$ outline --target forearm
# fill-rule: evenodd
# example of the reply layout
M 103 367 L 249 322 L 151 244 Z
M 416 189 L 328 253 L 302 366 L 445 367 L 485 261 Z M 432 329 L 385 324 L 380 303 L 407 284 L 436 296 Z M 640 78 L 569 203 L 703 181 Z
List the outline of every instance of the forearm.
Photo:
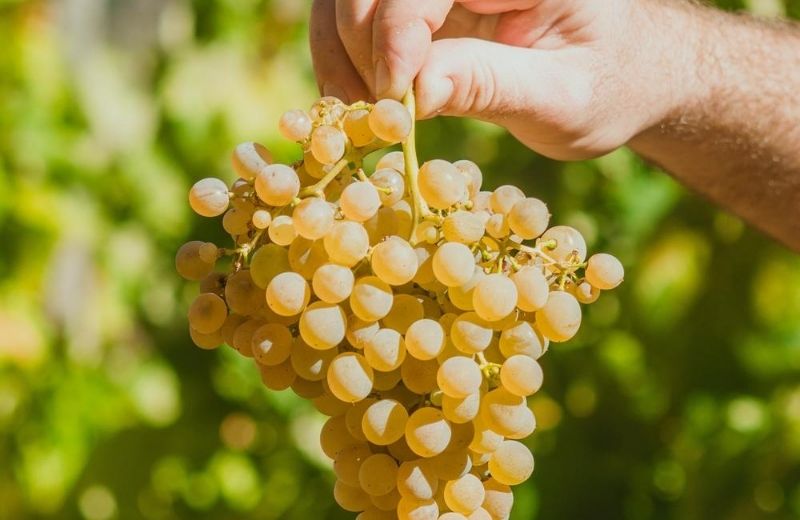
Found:
M 675 48 L 663 48 L 665 65 L 671 69 L 669 80 L 679 82 L 666 117 L 631 140 L 630 147 L 669 172 L 682 182 L 793 248 L 800 251 L 800 27 L 786 23 L 762 21 L 742 15 L 734 15 L 682 2 L 654 2 L 655 41 L 662 38 Z

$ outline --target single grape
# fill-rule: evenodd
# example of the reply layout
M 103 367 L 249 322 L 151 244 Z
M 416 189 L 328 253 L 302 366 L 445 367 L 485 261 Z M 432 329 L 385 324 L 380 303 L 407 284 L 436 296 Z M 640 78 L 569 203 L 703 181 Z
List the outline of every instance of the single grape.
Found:
M 326 234 L 323 240 L 325 250 L 330 257 L 331 261 L 351 268 L 366 256 L 369 246 L 369 237 L 364 226 L 356 222 L 346 221 L 339 221 L 332 226 L 328 234 Z
M 408 328 L 405 333 L 405 342 L 408 353 L 415 358 L 421 360 L 428 360 L 435 359 L 445 347 L 445 333 L 440 323 L 431 319 L 420 319 L 413 322 Z
M 332 349 L 344 340 L 347 325 L 345 312 L 339 305 L 318 301 L 311 304 L 304 310 L 299 322 L 299 329 L 302 339 L 310 346 L 321 350 Z
M 463 476 L 469 473 L 472 468 L 472 462 L 469 453 L 467 449 L 457 449 L 449 447 L 444 452 L 431 459 L 431 463 L 434 468 L 440 480 L 445 482 L 457 480 Z M 441 494 L 444 499 L 444 489 L 440 488 L 437 494 Z
M 363 351 L 369 365 L 376 370 L 387 372 L 399 368 L 405 358 L 406 354 L 404 341 L 400 333 L 392 329 L 385 328 L 380 330 L 365 341 Z
M 533 456 L 528 448 L 519 441 L 508 440 L 503 442 L 499 448 L 493 453 L 489 462 L 489 470 L 495 480 L 503 484 L 511 486 L 520 484 L 530 477 L 534 468 L 534 461 Z
M 291 167 L 281 164 L 273 164 L 260 169 L 255 178 L 255 188 L 258 198 L 266 204 L 271 206 L 280 207 L 287 205 L 298 195 L 300 187 L 300 182 L 296 173 Z
M 391 287 L 386 283 L 374 276 L 367 276 L 358 279 L 355 283 L 349 301 L 353 313 L 362 320 L 370 322 L 379 320 L 388 314 L 393 304 L 393 295 Z
M 279 130 L 283 136 L 290 140 L 299 142 L 308 138 L 312 129 L 312 122 L 308 114 L 304 110 L 294 109 L 283 113 L 279 121 Z
M 372 390 L 373 372 L 362 355 L 350 351 L 339 355 L 331 361 L 327 371 L 327 382 L 331 392 L 339 399 L 346 402 L 355 403 L 367 397 Z
M 320 445 L 323 452 L 331 459 L 335 460 L 339 453 L 344 450 L 363 443 L 351 436 L 347 429 L 345 415 L 342 414 L 328 419 L 324 424 L 320 433 Z
M 502 484 L 492 477 L 484 482 L 485 496 L 482 506 L 491 516 L 494 519 L 504 519 L 510 516 L 514 500 L 513 494 L 511 489 L 508 485 Z
M 290 355 L 291 364 L 294 369 L 301 378 L 311 381 L 320 381 L 326 378 L 328 368 L 332 360 L 337 356 L 337 349 L 320 350 L 311 347 L 301 338 L 295 338 Z
M 472 277 L 474 272 L 475 262 L 473 254 L 467 246 L 461 243 L 449 242 L 442 245 L 436 252 L 433 257 L 432 264 L 434 274 L 437 280 L 448 287 L 456 287 L 466 284 Z
M 483 178 L 481 170 L 474 162 L 467 160 L 458 160 L 452 164 L 457 168 L 459 172 L 467 178 L 467 183 L 469 198 L 474 199 L 479 192 L 482 184 Z
M 480 368 L 475 361 L 470 358 L 462 356 L 456 356 L 448 359 L 441 364 L 437 376 L 437 381 L 440 389 L 447 395 L 457 398 L 463 398 L 478 391 L 482 382 L 482 374 Z
M 234 170 L 241 179 L 248 180 L 253 179 L 260 170 L 273 162 L 272 156 L 268 149 L 259 143 L 251 142 L 245 142 L 236 146 L 231 158 L 232 165 Z
M 474 312 L 467 312 L 457 317 L 453 323 L 450 330 L 450 339 L 458 350 L 471 355 L 486 350 L 489 346 L 492 340 L 494 333 L 492 329 L 485 320 L 481 318 Z
M 349 297 L 352 291 L 355 280 L 352 270 L 346 267 L 335 264 L 325 264 L 317 269 L 312 279 L 312 287 L 315 295 L 323 301 L 329 303 L 338 303 L 343 301 Z
M 229 203 L 229 193 L 227 185 L 219 179 L 213 178 L 206 178 L 198 181 L 193 185 L 189 192 L 189 202 L 191 207 L 197 214 L 207 217 L 215 217 L 221 215 L 227 210 Z
M 269 283 L 266 290 L 266 301 L 272 311 L 281 316 L 293 316 L 303 311 L 306 307 L 310 299 L 310 289 L 305 279 L 295 272 L 284 272 L 275 276 Z
M 287 215 L 279 215 L 273 219 L 268 228 L 268 236 L 274 243 L 280 246 L 288 246 L 293 242 L 297 235 L 292 218 Z
M 253 226 L 257 229 L 262 230 L 268 228 L 272 220 L 271 214 L 267 210 L 259 209 L 254 211 L 251 218 L 251 222 Z
M 391 206 L 399 201 L 403 198 L 405 191 L 405 183 L 403 175 L 394 169 L 391 168 L 377 169 L 370 177 L 369 180 L 378 190 L 380 200 L 383 206 Z
M 574 228 L 567 226 L 555 226 L 545 231 L 537 243 L 546 255 L 554 259 L 561 262 L 567 261 L 571 256 L 575 259 L 577 263 L 583 262 L 586 257 L 587 250 L 585 241 L 582 235 Z
M 577 332 L 580 327 L 582 315 L 579 303 L 574 296 L 564 291 L 551 291 L 545 306 L 536 313 L 536 323 L 538 328 L 544 336 L 555 342 L 563 342 L 572 338 Z
M 497 321 L 509 315 L 516 308 L 518 297 L 516 286 L 506 275 L 499 273 L 494 273 L 486 276 L 476 285 L 473 295 L 473 306 L 477 315 L 488 321 Z
M 344 156 L 347 138 L 343 132 L 335 127 L 327 125 L 323 125 L 316 128 L 312 131 L 310 150 L 313 155 L 320 163 L 327 164 L 336 163 Z
M 293 342 L 292 334 L 286 326 L 275 323 L 269 323 L 260 327 L 254 331 L 251 341 L 251 346 L 254 357 L 257 362 L 263 365 L 278 365 L 289 359 Z
M 292 216 L 293 223 L 298 235 L 310 240 L 316 240 L 324 237 L 330 230 L 333 225 L 335 213 L 333 207 L 326 201 L 316 197 L 310 197 L 301 201 L 294 209 Z
M 177 252 L 175 262 L 177 272 L 184 278 L 188 280 L 199 281 L 209 275 L 214 270 L 214 264 L 204 261 L 200 256 L 200 250 L 206 242 L 199 241 L 191 241 L 182 245 Z
M 374 454 L 365 460 L 359 469 L 358 478 L 362 489 L 372 496 L 380 496 L 391 492 L 396 487 L 398 468 L 397 462 L 390 456 L 386 454 Z
M 466 178 L 451 163 L 438 159 L 424 163 L 419 170 L 419 187 L 421 195 L 429 205 L 437 209 L 446 209 L 458 202 L 465 199 L 467 195 L 467 185 Z
M 371 267 L 376 276 L 390 285 L 402 285 L 411 281 L 416 273 L 418 266 L 417 255 L 409 243 L 402 238 L 393 236 L 378 244 L 373 248 L 371 259 Z
M 593 286 L 602 290 L 607 290 L 615 288 L 623 281 L 624 275 L 624 269 L 620 261 L 614 256 L 605 253 L 593 254 L 589 259 L 585 273 L 587 281 Z
M 348 112 L 343 122 L 343 127 L 345 132 L 355 147 L 363 147 L 375 140 L 375 135 L 369 125 L 369 112 L 364 109 L 359 109 Z
M 444 220 L 442 226 L 444 236 L 447 241 L 452 242 L 458 242 L 469 245 L 479 241 L 484 236 L 485 228 L 483 223 L 477 215 L 468 211 L 460 210 L 449 214 Z
M 413 500 L 432 500 L 436 494 L 439 482 L 436 474 L 429 460 L 421 459 L 415 459 L 415 460 L 404 462 L 398 467 L 397 482 L 397 489 L 402 497 Z
M 451 427 L 440 410 L 432 407 L 423 407 L 416 410 L 409 418 L 405 428 L 405 436 L 410 448 L 421 457 L 432 457 L 444 451 L 450 441 L 452 432 Z
M 500 376 L 501 384 L 506 390 L 515 395 L 525 397 L 532 395 L 540 389 L 543 382 L 543 374 L 541 366 L 533 358 L 520 354 L 509 357 L 502 365 Z
M 547 340 L 541 336 L 529 322 L 525 321 L 517 321 L 504 329 L 501 334 L 499 340 L 499 348 L 503 356 L 508 358 L 518 354 L 529 356 L 533 359 L 537 359 L 543 355 L 547 347 Z
M 549 222 L 550 216 L 547 206 L 541 201 L 535 198 L 526 198 L 516 202 L 508 214 L 508 221 L 511 231 L 525 240 L 534 239 L 543 233 L 547 228 Z
M 345 218 L 358 222 L 363 222 L 373 217 L 377 212 L 381 205 L 381 201 L 377 189 L 369 181 L 357 181 L 347 186 L 342 192 L 339 202 L 340 208 Z
M 229 276 L 225 288 L 225 299 L 230 310 L 234 313 L 244 315 L 249 315 L 257 311 L 264 303 L 264 291 L 255 284 L 250 274 L 250 270 L 242 269 Z
M 485 497 L 485 492 L 483 484 L 480 479 L 471 474 L 467 474 L 455 480 L 451 480 L 445 485 L 444 492 L 445 502 L 450 509 L 465 515 L 470 514 L 481 506 Z
M 211 293 L 204 293 L 197 296 L 190 308 L 188 314 L 188 320 L 192 329 L 204 334 L 210 334 L 220 329 L 224 323 L 227 317 L 227 307 L 224 300 L 215 294 Z
M 400 102 L 390 99 L 383 99 L 375 103 L 368 117 L 369 126 L 373 133 L 380 139 L 389 143 L 396 143 L 401 141 L 409 135 L 412 127 L 412 120 L 408 110 Z
M 381 399 L 368 407 L 362 419 L 362 429 L 365 436 L 369 442 L 381 446 L 385 446 L 394 443 L 403 437 L 405 429 L 409 416 L 405 407 L 397 401 L 392 399 Z
M 518 296 L 517 304 L 521 311 L 530 312 L 538 310 L 546 304 L 549 293 L 549 285 L 540 268 L 532 266 L 525 266 L 510 277 L 516 287 Z
M 489 203 L 490 209 L 495 213 L 507 215 L 518 201 L 525 199 L 525 193 L 514 185 L 503 185 L 494 190 L 490 198 Z
M 236 208 L 231 208 L 224 214 L 222 222 L 223 228 L 229 235 L 245 235 L 249 230 L 249 225 L 251 221 L 252 215 L 245 211 L 240 210 Z

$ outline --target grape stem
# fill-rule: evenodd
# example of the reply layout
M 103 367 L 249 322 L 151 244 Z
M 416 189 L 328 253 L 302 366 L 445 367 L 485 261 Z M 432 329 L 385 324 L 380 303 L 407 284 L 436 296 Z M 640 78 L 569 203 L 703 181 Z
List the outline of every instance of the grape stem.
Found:
M 312 196 L 323 197 L 323 191 L 342 171 L 350 160 L 346 157 L 339 160 L 327 174 L 316 183 L 301 190 L 298 196 L 301 198 Z
M 402 142 L 402 149 L 404 160 L 405 175 L 408 181 L 409 188 L 413 201 L 412 213 L 413 221 L 411 232 L 409 239 L 412 245 L 416 245 L 416 240 L 417 228 L 421 220 L 425 218 L 431 213 L 425 201 L 420 194 L 418 178 L 419 172 L 419 165 L 416 152 L 415 132 L 416 128 L 416 117 L 415 98 L 412 84 L 403 98 L 403 103 L 411 115 L 411 128 L 409 134 Z

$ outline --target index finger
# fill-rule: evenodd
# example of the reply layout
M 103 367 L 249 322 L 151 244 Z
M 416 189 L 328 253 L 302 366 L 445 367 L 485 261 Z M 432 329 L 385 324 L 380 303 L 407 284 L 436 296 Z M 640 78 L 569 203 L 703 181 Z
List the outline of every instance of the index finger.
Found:
M 382 0 L 376 10 L 373 22 L 373 56 L 375 75 L 375 89 L 378 97 L 388 97 L 399 99 L 406 91 L 423 64 L 431 44 L 433 33 L 442 26 L 453 4 L 453 0 L 420 0 L 413 2 L 406 0 Z

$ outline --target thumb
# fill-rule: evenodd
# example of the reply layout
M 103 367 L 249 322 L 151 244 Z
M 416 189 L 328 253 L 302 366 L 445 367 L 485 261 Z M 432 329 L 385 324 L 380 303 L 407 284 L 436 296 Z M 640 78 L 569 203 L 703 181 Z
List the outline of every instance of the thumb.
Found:
M 583 131 L 585 116 L 591 103 L 593 89 L 589 69 L 584 60 L 555 51 L 531 49 L 471 38 L 456 38 L 434 41 L 415 81 L 417 117 L 423 119 L 438 115 L 467 116 L 498 124 L 505 127 L 526 145 L 550 156 L 563 155 L 556 144 L 579 139 Z

